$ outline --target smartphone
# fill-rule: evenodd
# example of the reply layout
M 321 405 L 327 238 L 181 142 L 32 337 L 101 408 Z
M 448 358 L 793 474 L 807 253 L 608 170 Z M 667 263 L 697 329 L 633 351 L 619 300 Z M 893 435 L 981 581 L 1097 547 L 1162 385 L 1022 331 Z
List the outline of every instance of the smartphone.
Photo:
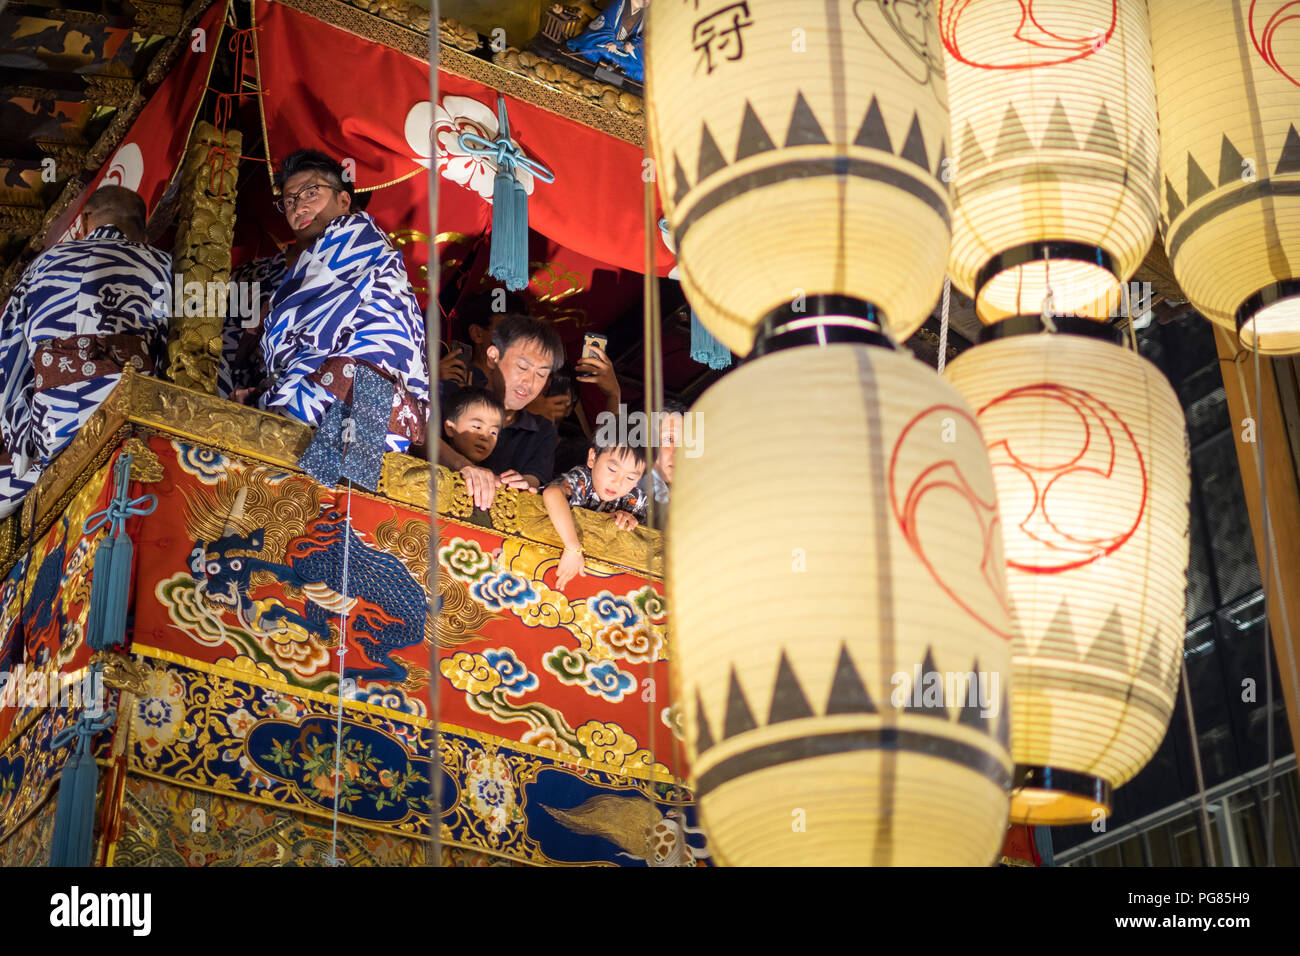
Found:
M 458 352 L 461 359 L 468 367 L 472 362 L 473 350 L 473 346 L 468 343 L 456 341 L 452 344 Z
M 604 352 L 608 341 L 608 337 L 604 335 L 591 333 L 584 334 L 583 357 L 593 354 L 593 346 Z

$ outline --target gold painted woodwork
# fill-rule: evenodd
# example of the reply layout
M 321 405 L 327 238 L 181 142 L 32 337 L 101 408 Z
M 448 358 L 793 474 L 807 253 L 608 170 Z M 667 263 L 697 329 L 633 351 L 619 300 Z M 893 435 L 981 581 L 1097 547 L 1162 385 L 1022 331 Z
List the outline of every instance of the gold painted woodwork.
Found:
M 15 517 L 0 524 L 0 575 L 7 571 L 21 548 L 20 529 L 34 528 L 37 536 L 44 533 L 77 492 L 125 439 L 127 449 L 137 456 L 132 469 L 133 480 L 158 481 L 158 461 L 142 438 L 153 434 L 200 443 L 227 453 L 293 471 L 314 432 L 305 424 L 182 387 L 128 368 L 119 385 L 46 471 L 25 501 L 20 525 Z M 451 521 L 480 524 L 497 532 L 559 552 L 564 547 L 552 526 L 540 496 L 501 488 L 489 513 L 476 512 L 460 474 L 438 466 L 437 513 Z M 640 528 L 630 532 L 617 531 L 607 517 L 577 509 L 574 516 L 591 567 L 606 572 L 629 570 L 659 581 L 663 567 L 661 532 Z M 429 462 L 389 451 L 384 457 L 378 497 L 428 515 Z
M 482 83 L 507 95 L 636 145 L 642 145 L 645 140 L 645 127 L 640 118 L 605 106 L 603 96 L 594 100 L 572 94 L 511 71 L 457 48 L 459 34 L 443 35 L 451 47 L 444 43 L 440 51 L 440 69 L 454 75 Z M 341 0 L 280 0 L 284 5 L 363 38 L 406 54 L 424 62 L 428 62 L 427 9 L 422 22 L 418 18 L 418 8 L 412 8 L 409 23 L 396 22 Z
M 196 124 L 180 171 L 182 196 L 178 217 L 179 227 L 173 253 L 175 268 L 184 283 L 198 282 L 205 288 L 205 308 L 216 310 L 193 316 L 183 314 L 171 316 L 169 340 L 169 377 L 179 385 L 216 395 L 218 366 L 221 359 L 223 322 L 228 308 L 226 283 L 231 269 L 231 246 L 234 235 L 236 186 L 242 134 L 235 129 L 224 134 L 206 120 Z M 226 156 L 211 152 L 215 149 L 228 151 Z M 220 284 L 217 296 L 207 293 Z
M 1281 686 L 1292 741 L 1300 741 L 1300 544 L 1300 479 L 1288 447 L 1287 424 L 1278 395 L 1280 389 L 1297 389 L 1289 375 L 1279 381 L 1273 361 L 1266 358 L 1259 360 L 1261 404 L 1255 408 L 1256 383 L 1254 354 L 1238 348 L 1234 334 L 1217 326 L 1214 332 L 1242 484 L 1249 515 L 1256 558 L 1263 581 L 1268 550 L 1263 527 L 1257 455 L 1263 452 L 1269 519 L 1277 558 L 1269 563 L 1267 585 L 1268 615 L 1278 677 Z M 1243 423 L 1247 417 L 1254 419 L 1257 442 L 1243 442 Z M 1266 691 L 1260 686 L 1256 705 L 1262 709 Z M 1237 375 L 1237 362 L 1245 384 L 1245 399 Z M 1285 608 L 1279 594 L 1287 597 Z

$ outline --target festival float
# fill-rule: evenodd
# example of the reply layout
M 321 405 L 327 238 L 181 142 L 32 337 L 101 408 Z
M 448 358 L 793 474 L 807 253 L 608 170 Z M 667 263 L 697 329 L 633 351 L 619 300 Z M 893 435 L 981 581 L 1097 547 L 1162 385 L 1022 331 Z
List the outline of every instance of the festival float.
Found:
M 6 13 L 8 55 L 117 80 L 118 98 L 95 113 L 26 109 L 94 141 L 10 252 L 7 290 L 33 253 L 71 235 L 85 197 L 104 182 L 131 187 L 147 201 L 151 242 L 173 252 L 177 273 L 166 378 L 128 373 L 0 531 L 0 669 L 9 675 L 0 711 L 0 861 L 110 866 L 393 865 L 1038 864 L 1033 827 L 1090 819 L 1150 756 L 1167 726 L 1177 679 L 1187 521 L 1182 415 L 1167 384 L 1118 339 L 1112 303 L 1139 269 L 1177 295 L 1184 259 L 1164 262 L 1156 225 L 1195 251 L 1211 212 L 1183 215 L 1208 191 L 1159 166 L 1159 150 L 1191 149 L 1186 131 L 1139 132 L 1166 97 L 1143 3 L 1066 3 L 1071 40 L 1028 41 L 991 8 L 917 4 L 915 22 L 887 4 L 699 4 L 487 4 L 440 22 L 436 101 L 430 97 L 428 11 L 400 0 L 215 0 L 87 26 Z M 555 589 L 561 543 L 538 497 L 502 488 L 489 511 L 476 509 L 459 475 L 403 453 L 360 464 L 338 447 L 330 481 L 311 463 L 328 434 L 217 397 L 223 324 L 257 305 L 228 282 L 232 266 L 283 248 L 290 237 L 274 207 L 273 164 L 300 146 L 338 156 L 435 311 L 504 284 L 580 353 L 586 332 L 607 334 L 629 407 L 654 411 L 670 391 L 708 422 L 708 454 L 681 460 L 668 531 L 616 532 L 603 516 L 577 512 L 588 575 Z M 1295 284 L 1244 276 L 1238 300 L 1205 313 L 1284 348 Z M 922 676 L 991 674 L 996 698 L 979 707 L 922 698 Z M 1081 427 L 1111 436 L 1079 473 L 1061 470 Z M 809 501 L 801 446 L 824 458 L 836 478 Z M 1108 494 L 1139 503 L 1083 536 Z M 1052 512 L 1024 488 L 1065 474 Z M 952 338 L 988 339 L 939 375 L 950 352 Z M 605 397 L 586 387 L 579 411 L 589 431 Z M 1077 747 L 1080 728 L 1111 727 L 1098 750 Z M 503 171 L 516 191 L 513 213 L 496 207 Z M 437 225 L 429 223 L 429 181 L 437 182 Z M 37 161 L 14 174 L 34 190 Z M 1021 190 L 1020 217 L 997 216 Z

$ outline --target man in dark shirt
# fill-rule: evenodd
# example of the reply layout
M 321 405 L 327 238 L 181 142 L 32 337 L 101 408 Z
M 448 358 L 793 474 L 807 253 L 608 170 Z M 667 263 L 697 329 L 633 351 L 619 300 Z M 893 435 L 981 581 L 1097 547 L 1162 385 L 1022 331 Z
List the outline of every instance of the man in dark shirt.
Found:
M 561 339 L 549 323 L 526 315 L 507 315 L 497 324 L 486 352 L 490 390 L 501 399 L 506 410 L 505 421 L 493 453 L 477 467 L 443 440 L 439 442 L 438 462 L 444 466 L 462 472 L 476 508 L 489 509 L 498 487 L 505 486 L 534 491 L 551 479 L 557 435 L 554 425 L 548 420 L 527 411 L 526 407 L 545 387 L 551 371 L 563 364 L 564 352 Z

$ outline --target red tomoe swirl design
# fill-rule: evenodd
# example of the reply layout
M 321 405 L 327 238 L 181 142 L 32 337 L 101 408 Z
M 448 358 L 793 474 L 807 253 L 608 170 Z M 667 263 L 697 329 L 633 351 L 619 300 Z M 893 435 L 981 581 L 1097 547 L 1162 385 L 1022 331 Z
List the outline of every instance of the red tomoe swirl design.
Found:
M 1036 0 L 980 0 L 976 6 L 973 0 L 939 0 L 940 39 L 948 53 L 961 63 L 976 68 L 994 70 L 1015 70 L 1057 65 L 1083 59 L 1102 50 L 1115 34 L 1118 17 L 1118 0 L 1111 0 L 1109 23 L 1099 21 L 1090 30 L 1084 24 L 1079 27 L 1088 31 L 1083 35 L 1067 36 L 1046 27 L 1041 23 L 1048 18 L 1035 13 Z M 983 53 L 967 55 L 961 51 L 958 34 L 977 35 L 984 23 L 1005 17 L 1010 4 L 1020 7 L 1016 28 L 1007 37 L 983 38 Z M 998 63 L 982 59 L 995 50 L 999 55 Z M 1038 0 L 1039 13 L 1051 4 L 1047 0 Z M 1048 58 L 1028 58 L 1035 54 Z
M 1280 64 L 1274 49 L 1276 32 L 1285 22 L 1300 19 L 1300 0 L 1294 0 L 1284 3 L 1265 18 L 1264 12 L 1259 10 L 1260 0 L 1252 0 L 1249 12 L 1249 27 L 1253 45 L 1268 66 L 1297 86 L 1300 86 L 1300 81 Z M 1262 19 L 1264 24 L 1257 27 Z
M 988 451 L 994 472 L 1009 468 L 1015 473 L 999 480 L 1001 508 L 1006 519 L 1007 566 L 1031 573 L 1054 574 L 1088 565 L 1120 548 L 1138 528 L 1144 514 L 1149 486 L 1143 457 L 1131 430 L 1114 410 L 1087 392 L 1061 385 L 1044 383 L 1012 389 L 979 409 L 978 416 L 988 435 L 1007 434 L 1008 428 L 988 420 L 991 414 L 1002 413 L 1018 422 L 1028 422 L 1027 436 L 1037 432 L 1044 420 L 1057 418 L 1044 403 L 1062 404 L 1078 422 L 1077 434 L 1054 442 L 1048 454 L 1056 454 L 1058 461 L 1030 460 L 1014 435 L 992 442 Z M 1089 493 L 1105 512 L 1085 511 L 1076 508 L 1054 515 L 1053 503 L 1065 495 L 1077 502 L 1082 493 Z M 1027 481 L 1029 510 L 1017 515 L 1007 512 L 1021 496 L 1010 492 L 1008 482 Z M 1107 533 L 1097 533 L 1095 526 L 1099 521 L 1111 526 Z M 1061 434 L 1060 421 L 1052 421 L 1053 436 Z M 1009 410 L 1014 403 L 1028 406 L 1021 410 Z
M 934 436 L 952 432 L 952 448 L 963 447 L 962 442 L 983 442 L 976 420 L 960 407 L 939 404 L 917 414 L 901 431 L 891 455 L 889 476 L 892 511 L 909 546 L 939 586 L 975 620 L 1003 639 L 1010 640 L 1010 634 L 991 619 L 995 608 L 1007 613 L 1007 600 L 1002 579 L 1001 528 L 995 494 L 991 487 L 983 497 L 974 489 L 955 459 L 934 457 Z M 963 574 L 960 583 L 946 580 L 942 572 L 955 570 L 953 562 L 945 558 L 936 563 L 930 556 L 943 553 L 947 540 L 932 534 L 927 538 L 922 531 L 923 506 L 932 503 L 935 492 L 952 492 L 964 499 L 979 528 L 982 543 L 977 575 Z M 951 522 L 962 516 L 948 509 L 942 516 L 931 513 L 931 519 L 944 518 L 943 532 Z

